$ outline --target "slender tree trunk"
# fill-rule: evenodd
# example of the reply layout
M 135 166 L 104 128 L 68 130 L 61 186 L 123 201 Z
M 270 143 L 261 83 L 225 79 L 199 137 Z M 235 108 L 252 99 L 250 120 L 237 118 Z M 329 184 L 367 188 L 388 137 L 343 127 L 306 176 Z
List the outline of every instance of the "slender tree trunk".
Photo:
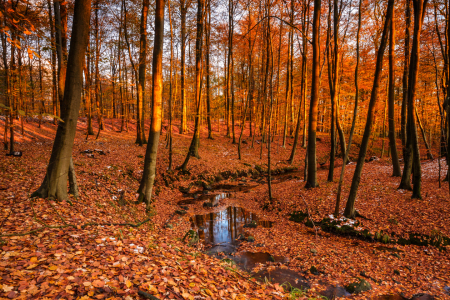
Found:
M 55 39 L 54 26 L 52 9 L 51 0 L 47 0 L 49 20 L 50 34 L 51 42 L 50 40 L 51 46 L 51 50 L 50 48 L 51 56 L 51 62 L 52 84 L 52 112 L 55 117 L 57 115 L 57 98 L 56 75 L 56 50 Z M 55 118 L 54 117 L 53 122 L 56 126 L 57 119 Z
M 209 0 L 207 6 L 207 13 L 206 36 L 206 100 L 207 112 L 208 134 L 208 139 L 213 139 L 212 134 L 211 111 L 211 81 L 210 76 L 211 78 L 210 69 L 210 46 L 211 24 L 211 1 Z
M 313 34 L 313 39 L 312 43 L 313 47 L 312 86 L 309 114 L 308 143 L 308 170 L 306 184 L 306 188 L 313 188 L 318 186 L 317 180 L 316 149 L 316 139 L 317 123 L 318 111 L 319 89 L 319 53 L 320 49 L 319 45 L 321 2 L 320 0 L 314 0 Z
M 171 8 L 170 1 L 168 1 L 168 9 L 170 29 L 170 67 L 169 74 L 170 72 L 169 93 L 169 119 L 168 138 L 169 150 L 168 157 L 169 161 L 168 166 L 168 171 L 172 170 L 173 158 L 173 147 L 172 140 L 173 142 L 172 129 L 173 104 L 173 94 L 177 94 L 172 92 L 173 84 L 173 73 L 172 75 L 173 69 L 173 32 L 172 21 Z
M 99 26 L 98 16 L 99 10 L 99 0 L 96 0 L 95 5 L 95 26 L 94 30 L 95 42 L 95 83 L 95 98 L 97 110 L 97 117 L 99 129 L 98 132 L 100 132 L 100 130 L 104 130 L 103 117 L 102 101 L 100 99 L 100 85 L 101 85 L 99 73 L 99 65 L 100 49 Z
M 145 138 L 145 126 L 144 122 L 145 116 L 145 84 L 147 61 L 147 24 L 149 5 L 150 0 L 143 0 L 141 17 L 140 32 L 140 40 L 139 63 L 139 81 L 138 85 L 139 101 L 137 104 L 137 108 L 138 118 L 137 122 L 140 122 L 140 137 L 136 141 L 139 145 L 141 142 L 145 144 L 147 142 Z
M 203 33 L 203 12 L 204 0 L 197 0 L 197 29 L 195 58 L 196 58 L 195 70 L 196 78 L 195 92 L 196 108 L 196 114 L 194 124 L 194 133 L 187 155 L 185 160 L 181 167 L 180 166 L 181 170 L 185 171 L 188 163 L 191 156 L 198 158 L 200 158 L 198 153 L 200 136 L 200 116 L 201 100 L 202 80 L 201 67 L 202 55 Z
M 336 148 L 336 130 L 335 126 L 336 122 L 336 107 L 337 89 L 338 69 L 338 65 L 335 60 L 339 50 L 337 46 L 338 32 L 335 28 L 338 28 L 338 20 L 334 20 L 334 33 L 333 33 L 335 42 L 334 44 L 333 61 L 331 61 L 331 46 L 327 46 L 328 73 L 330 90 L 331 106 L 330 129 L 330 143 L 331 143 L 329 156 L 330 160 L 329 170 L 328 175 L 327 181 L 332 183 L 334 175 L 334 168 Z M 331 0 L 329 0 L 328 25 L 327 36 L 327 40 L 326 44 L 329 45 L 331 42 L 331 11 L 332 9 Z M 337 7 L 337 0 L 334 0 L 334 14 L 333 18 L 336 18 L 338 16 Z
M 390 28 L 389 51 L 389 72 L 388 105 L 388 114 L 389 136 L 389 144 L 393 166 L 393 177 L 401 177 L 401 172 L 397 150 L 396 141 L 395 118 L 395 96 L 394 92 L 395 86 L 395 33 L 395 12 L 393 12 L 393 17 Z
M 302 64 L 301 75 L 301 99 L 298 111 L 297 121 L 293 145 L 290 156 L 287 162 L 292 165 L 294 160 L 299 136 L 301 122 L 302 110 L 302 104 L 305 110 L 306 105 L 307 75 L 307 42 L 306 37 L 308 33 L 309 26 L 309 22 L 306 21 L 307 14 L 309 13 L 309 5 L 307 5 L 305 0 L 303 2 L 303 19 L 302 28 L 305 28 L 305 22 L 306 24 L 306 30 L 304 31 L 303 38 Z M 303 130 L 306 131 L 306 115 L 304 111 L 304 126 Z M 301 146 L 305 147 L 306 143 L 306 136 L 304 131 L 303 136 L 303 140 L 304 144 Z
M 151 203 L 151 198 L 156 172 L 156 167 L 157 153 L 159 142 L 159 138 L 161 130 L 162 110 L 162 97 L 163 87 L 162 64 L 164 29 L 164 0 L 156 0 L 155 17 L 155 31 L 152 70 L 153 74 L 152 79 L 152 109 L 150 130 L 144 163 L 144 171 L 138 192 L 140 195 L 138 201 L 143 200 L 146 204 L 146 210 L 149 211 Z
M 353 178 L 349 196 L 344 213 L 345 216 L 349 218 L 353 218 L 355 214 L 355 204 L 357 192 L 360 181 L 365 158 L 371 133 L 376 103 L 378 97 L 378 93 L 382 69 L 383 59 L 384 53 L 387 43 L 390 24 L 392 17 L 394 5 L 394 0 L 389 0 L 387 7 L 384 27 L 377 56 L 373 85 L 369 104 L 366 124 L 357 162 Z
M 89 41 L 88 43 L 88 49 L 86 57 L 86 63 L 84 64 L 85 84 L 85 100 L 87 108 L 87 135 L 94 135 L 94 133 L 92 125 L 92 116 L 91 89 L 91 85 L 90 64 L 90 52 Z
M 412 142 L 413 166 L 413 175 L 414 181 L 412 199 L 421 199 L 421 175 L 420 154 L 417 133 L 415 114 L 415 94 L 418 76 L 420 52 L 420 44 L 421 30 L 428 0 L 413 0 L 414 16 L 414 30 L 409 73 L 408 80 L 408 115 L 409 119 L 408 121 L 410 129 L 410 138 Z
M 406 127 L 407 116 L 408 80 L 409 65 L 410 45 L 409 47 L 410 39 L 410 26 L 411 22 L 410 3 L 411 0 L 406 0 L 405 17 L 406 26 L 405 29 L 404 50 L 403 79 L 403 93 L 401 115 L 401 135 L 403 154 L 404 162 L 406 168 L 407 164 L 406 163 L 408 158 L 406 156 L 408 151 L 406 146 L 407 140 L 407 125 Z
M 185 82 L 186 78 L 185 71 L 186 73 L 185 61 L 186 39 L 186 22 L 187 4 L 185 4 L 185 0 L 180 0 L 181 25 L 181 123 L 180 134 L 188 133 L 187 118 L 187 103 L 185 87 Z
M 422 137 L 424 141 L 427 152 L 427 159 L 429 159 L 433 160 L 434 158 L 431 152 L 431 148 L 426 138 L 426 134 L 424 128 L 420 119 L 417 111 L 417 107 L 415 107 L 415 114 L 417 121 L 418 124 L 421 131 Z
M 352 123 L 350 131 L 348 146 L 345 152 L 343 162 L 347 162 L 351 146 L 353 136 L 355 128 L 358 111 L 359 89 L 359 81 L 358 74 L 359 70 L 360 54 L 360 37 L 361 23 L 361 19 L 362 11 L 361 13 L 362 0 L 359 1 L 358 16 L 358 25 L 356 43 L 356 56 L 355 79 L 355 102 L 354 106 Z M 346 163 L 343 163 L 341 170 L 338 188 L 336 199 L 335 211 L 334 212 L 335 217 L 339 217 L 340 203 L 341 195 Z

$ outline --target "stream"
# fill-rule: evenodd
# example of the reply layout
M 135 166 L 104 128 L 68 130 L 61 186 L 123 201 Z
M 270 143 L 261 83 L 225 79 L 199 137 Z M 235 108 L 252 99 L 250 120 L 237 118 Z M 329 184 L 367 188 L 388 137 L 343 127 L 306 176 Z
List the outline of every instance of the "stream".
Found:
M 193 216 L 190 220 L 192 229 L 197 232 L 199 239 L 205 246 L 208 255 L 226 258 L 232 261 L 242 270 L 249 272 L 251 276 L 261 281 L 269 280 L 274 283 L 282 284 L 289 290 L 293 288 L 304 290 L 311 287 L 309 282 L 301 273 L 288 269 L 289 259 L 282 256 L 275 256 L 265 252 L 238 252 L 241 241 L 255 242 L 245 229 L 258 227 L 271 228 L 275 223 L 260 218 L 257 214 L 250 212 L 241 207 L 229 206 L 222 210 Z M 246 193 L 257 186 L 241 182 L 237 185 L 216 185 L 213 189 L 195 193 L 185 193 L 187 198 L 176 203 L 184 209 L 188 209 L 187 205 L 203 202 L 203 207 L 212 208 L 221 205 L 222 200 L 233 197 L 233 194 L 240 192 Z M 346 297 L 351 295 L 344 287 L 337 285 L 332 285 L 326 282 L 319 283 L 327 288 L 320 294 L 328 299 L 335 299 L 339 297 Z M 383 295 L 372 298 L 379 300 L 398 300 L 407 299 L 400 295 Z M 434 299 L 432 295 L 422 294 L 414 295 L 410 300 L 425 300 Z M 268 272 L 268 268 L 264 268 L 257 272 L 253 272 L 254 268 L 261 265 L 276 264 L 276 268 Z M 291 179 L 298 174 L 285 174 L 274 180 L 277 183 Z M 383 246 L 378 246 L 383 250 L 394 250 Z

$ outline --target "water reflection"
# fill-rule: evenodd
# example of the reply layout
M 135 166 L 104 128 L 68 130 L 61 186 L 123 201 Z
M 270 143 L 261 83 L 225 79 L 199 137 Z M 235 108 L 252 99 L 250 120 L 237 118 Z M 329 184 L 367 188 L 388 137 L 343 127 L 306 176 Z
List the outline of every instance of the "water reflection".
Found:
M 245 232 L 243 226 L 252 222 L 253 221 L 257 222 L 258 226 L 268 228 L 272 226 L 272 222 L 260 220 L 256 214 L 247 211 L 242 208 L 229 206 L 225 210 L 218 212 L 212 212 L 207 214 L 194 216 L 191 220 L 192 222 L 192 227 L 196 229 L 199 235 L 199 238 L 207 244 L 214 246 L 227 244 L 230 245 L 237 245 L 236 239 Z

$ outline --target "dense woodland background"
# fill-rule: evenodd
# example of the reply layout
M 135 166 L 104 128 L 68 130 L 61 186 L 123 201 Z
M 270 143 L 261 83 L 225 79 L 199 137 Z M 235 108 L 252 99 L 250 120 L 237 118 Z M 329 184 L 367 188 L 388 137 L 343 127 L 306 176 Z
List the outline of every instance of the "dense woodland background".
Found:
M 0 279 L 5 297 L 94 297 L 149 297 L 192 299 L 196 294 L 206 298 L 257 299 L 346 294 L 357 276 L 373 284 L 365 295 L 375 296 L 388 294 L 409 299 L 423 299 L 419 292 L 446 298 L 450 292 L 448 247 L 450 242 L 448 224 L 450 107 L 450 7 L 446 0 L 353 0 L 249 1 L 196 0 L 110 0 L 0 0 L 0 122 L 5 156 L 0 163 L 2 204 L 0 244 L 5 262 L 0 264 Z M 255 281 L 228 264 L 238 252 L 243 257 L 264 251 L 263 270 L 287 266 L 309 288 L 282 285 L 287 275 L 272 283 Z M 228 220 L 234 249 L 219 265 L 218 260 L 198 252 L 218 246 L 201 234 L 200 222 L 221 223 L 224 211 L 230 214 Z M 95 270 L 86 274 L 58 253 L 66 251 L 86 262 L 89 253 Z M 68 276 L 58 277 L 63 288 L 50 291 L 52 272 L 63 274 L 65 269 Z M 108 257 L 96 254 L 109 244 Z M 149 276 L 135 271 L 144 266 Z M 331 286 L 334 294 L 319 292 Z M 236 209 L 244 209 L 238 223 Z M 10 257 L 23 256 L 18 265 Z M 378 243 L 396 245 L 388 249 Z M 102 271 L 105 261 L 111 265 Z M 201 289 L 195 284 L 207 282 Z

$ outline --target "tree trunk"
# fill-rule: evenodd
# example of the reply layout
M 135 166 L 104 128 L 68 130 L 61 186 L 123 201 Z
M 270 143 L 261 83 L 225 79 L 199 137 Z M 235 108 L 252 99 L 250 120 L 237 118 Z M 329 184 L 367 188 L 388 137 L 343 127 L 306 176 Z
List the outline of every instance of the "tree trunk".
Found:
M 138 94 L 139 92 L 137 107 L 138 120 L 137 120 L 140 131 L 136 134 L 141 134 L 137 138 L 136 142 L 140 145 L 147 142 L 145 138 L 145 127 L 144 123 L 145 115 L 145 83 L 147 60 L 147 24 L 149 5 L 149 0 L 143 0 L 141 17 L 140 32 L 139 64 L 139 73 Z
M 172 21 L 171 8 L 170 1 L 168 1 L 168 9 L 170 29 L 170 71 L 169 69 L 170 76 L 169 81 L 170 79 L 169 86 L 169 114 L 168 143 L 169 147 L 168 160 L 169 158 L 168 167 L 169 172 L 172 170 L 173 156 L 173 144 L 172 127 L 173 105 L 173 94 L 177 95 L 173 91 L 173 73 L 172 75 L 173 69 L 173 32 Z
M 394 92 L 395 86 L 395 52 L 394 54 L 395 46 L 395 12 L 393 12 L 393 16 L 390 28 L 389 51 L 389 72 L 388 105 L 388 114 L 389 136 L 389 144 L 391 155 L 393 167 L 393 177 L 401 177 L 401 171 L 398 156 L 396 144 L 395 116 L 395 96 Z
M 146 203 L 146 211 L 150 210 L 152 191 L 156 174 L 156 167 L 157 153 L 159 142 L 159 138 L 161 130 L 162 108 L 163 77 L 162 74 L 162 63 L 164 32 L 164 0 L 156 0 L 155 17 L 155 30 L 153 56 L 152 70 L 153 74 L 152 79 L 152 106 L 151 123 L 149 136 L 144 163 L 144 171 L 138 192 L 140 194 L 139 199 Z
M 99 63 L 100 51 L 99 28 L 98 18 L 99 8 L 99 0 L 96 0 L 95 5 L 95 26 L 94 30 L 95 42 L 95 80 L 95 98 L 97 110 L 98 129 L 98 133 L 104 129 L 103 120 L 102 102 L 100 99 L 100 84 L 101 84 L 99 76 Z
M 349 196 L 344 213 L 345 216 L 349 218 L 353 218 L 355 214 L 355 206 L 356 196 L 361 177 L 362 170 L 364 163 L 370 137 L 373 122 L 376 103 L 378 96 L 378 92 L 382 70 L 383 59 L 384 53 L 387 43 L 390 24 L 392 17 L 394 5 L 394 0 L 389 0 L 387 7 L 384 27 L 377 56 L 373 85 L 369 104 L 366 124 L 357 162 L 353 178 Z
M 187 4 L 185 4 L 185 0 L 180 0 L 181 32 L 181 109 L 181 123 L 180 134 L 188 133 L 187 118 L 187 103 L 185 87 L 186 73 L 185 61 L 186 41 L 186 22 Z
M 302 104 L 305 110 L 306 104 L 307 76 L 307 45 L 308 45 L 306 37 L 308 35 L 309 27 L 309 22 L 306 21 L 307 16 L 309 13 L 309 5 L 306 4 L 306 0 L 303 0 L 303 15 L 302 28 L 307 27 L 303 35 L 303 39 L 302 43 L 303 47 L 302 56 L 301 82 L 301 99 L 298 111 L 297 121 L 293 145 L 290 157 L 287 162 L 292 165 L 294 160 L 299 137 L 300 127 L 302 112 Z M 304 112 L 303 144 L 302 147 L 305 147 L 306 143 L 306 137 L 305 133 L 306 127 L 306 112 Z
M 312 40 L 313 48 L 312 85 L 309 115 L 308 142 L 308 170 L 306 184 L 306 188 L 313 188 L 318 186 L 317 180 L 316 149 L 316 139 L 317 123 L 318 111 L 319 89 L 319 53 L 320 49 L 319 45 L 321 2 L 320 0 L 314 0 L 313 34 L 313 42 Z
M 414 30 L 409 73 L 408 80 L 408 110 L 410 133 L 410 137 L 412 142 L 413 162 L 413 179 L 414 179 L 412 199 L 421 199 L 421 174 L 420 155 L 415 116 L 415 94 L 418 76 L 420 52 L 420 42 L 421 30 L 428 0 L 413 0 L 414 16 Z
M 208 135 L 207 139 L 213 139 L 212 134 L 211 111 L 211 81 L 210 76 L 211 78 L 210 69 L 210 46 L 211 24 L 211 1 L 209 0 L 207 5 L 207 9 L 208 15 L 207 14 L 206 35 L 206 99 L 207 113 Z
M 429 159 L 433 160 L 434 158 L 431 152 L 431 148 L 426 138 L 426 134 L 423 126 L 420 119 L 417 111 L 417 107 L 415 107 L 415 114 L 417 121 L 418 124 L 421 131 L 422 137 L 424 141 L 427 152 L 427 159 Z
M 73 25 L 67 68 L 67 75 L 64 96 L 64 100 L 61 104 L 61 117 L 64 122 L 59 122 L 53 147 L 49 163 L 45 177 L 40 187 L 32 196 L 38 196 L 44 198 L 48 197 L 62 200 L 67 198 L 67 186 L 69 167 L 72 155 L 72 151 L 76 130 L 77 121 L 80 107 L 82 87 L 82 73 L 84 56 L 88 42 L 89 24 L 91 5 L 91 0 L 76 0 L 74 8 Z
M 358 25 L 356 41 L 356 56 L 355 79 L 355 101 L 353 115 L 352 123 L 350 131 L 348 146 L 346 150 L 344 155 L 343 162 L 347 162 L 351 146 L 353 136 L 355 128 L 358 111 L 359 89 L 359 81 L 358 76 L 360 56 L 360 47 L 359 49 L 360 41 L 361 19 L 361 10 L 362 0 L 359 1 L 358 18 Z M 336 202 L 334 214 L 335 218 L 339 216 L 340 204 L 341 194 L 344 177 L 346 163 L 343 163 L 341 171 L 337 194 L 336 198 Z
M 404 162 L 406 168 L 407 154 L 407 136 L 408 136 L 406 123 L 407 121 L 407 115 L 408 83 L 409 61 L 410 49 L 409 45 L 410 41 L 410 26 L 411 22 L 410 1 L 412 0 L 406 0 L 405 17 L 406 26 L 405 28 L 404 51 L 403 82 L 403 95 L 402 99 L 401 120 L 401 136 Z
M 194 133 L 187 155 L 185 160 L 181 167 L 180 166 L 181 170 L 185 171 L 188 163 L 191 156 L 198 158 L 200 158 L 198 152 L 200 136 L 200 114 L 201 100 L 202 80 L 201 67 L 202 55 L 203 33 L 203 10 L 204 0 L 198 0 L 197 3 L 198 4 L 197 11 L 197 27 L 196 46 L 196 50 L 195 54 L 196 62 L 195 70 L 196 78 L 195 92 L 196 108 L 196 112 L 194 124 Z

